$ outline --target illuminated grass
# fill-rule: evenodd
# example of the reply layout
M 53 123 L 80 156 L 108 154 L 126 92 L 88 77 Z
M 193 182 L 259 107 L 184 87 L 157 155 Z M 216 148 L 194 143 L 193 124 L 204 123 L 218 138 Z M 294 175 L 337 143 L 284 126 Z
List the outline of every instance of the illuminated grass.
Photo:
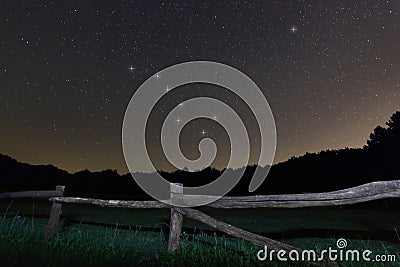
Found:
M 70 225 L 60 230 L 55 238 L 49 241 L 44 240 L 43 236 L 46 220 L 16 216 L 12 218 L 0 217 L 0 258 L 1 266 L 267 266 L 287 266 L 278 262 L 259 262 L 256 257 L 256 253 L 260 248 L 241 240 L 209 234 L 201 232 L 191 235 L 184 233 L 181 247 L 174 253 L 168 253 L 166 235 L 160 231 L 150 232 L 140 231 L 139 226 L 129 230 L 122 230 L 118 226 L 112 227 L 91 226 L 83 224 Z M 350 240 L 349 247 L 361 249 L 365 248 L 381 254 L 396 254 L 399 261 L 399 246 L 385 244 L 378 241 Z M 319 251 L 335 244 L 335 239 L 302 239 L 285 241 L 297 246 Z M 368 264 L 363 261 L 363 266 L 398 266 L 398 261 L 395 263 L 382 265 L 375 263 Z M 360 263 L 344 263 L 344 266 L 359 266 Z

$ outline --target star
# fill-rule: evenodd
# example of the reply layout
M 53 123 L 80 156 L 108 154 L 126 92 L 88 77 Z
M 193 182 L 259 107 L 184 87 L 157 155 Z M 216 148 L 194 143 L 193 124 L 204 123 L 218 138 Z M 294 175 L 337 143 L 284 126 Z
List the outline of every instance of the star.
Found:
M 375 127 L 389 119 L 391 112 L 398 108 L 400 99 L 400 82 L 394 70 L 400 66 L 397 44 L 400 40 L 400 35 L 391 34 L 399 29 L 398 12 L 395 4 L 381 5 L 366 1 L 362 8 L 344 12 L 347 7 L 327 7 L 322 17 L 319 4 L 297 3 L 295 9 L 289 0 L 266 9 L 262 1 L 252 1 L 250 8 L 230 8 L 228 16 L 210 15 L 208 11 L 213 5 L 205 3 L 196 8 L 195 17 L 185 24 L 173 18 L 177 16 L 185 19 L 189 15 L 174 6 L 151 10 L 151 15 L 169 22 L 164 24 L 156 20 L 147 20 L 145 15 L 124 5 L 105 6 L 95 10 L 95 17 L 86 17 L 83 11 L 88 5 L 78 1 L 72 8 L 67 1 L 36 9 L 32 5 L 25 6 L 9 1 L 12 12 L 3 16 L 3 23 L 8 27 L 0 27 L 0 34 L 6 41 L 0 42 L 4 52 L 1 57 L 0 76 L 0 109 L 10 128 L 1 134 L 9 141 L 1 145 L 0 153 L 19 154 L 19 142 L 25 135 L 32 136 L 32 142 L 25 142 L 27 154 L 38 150 L 39 137 L 46 138 L 52 135 L 51 142 L 56 148 L 65 139 L 72 156 L 85 152 L 88 163 L 95 170 L 110 168 L 126 173 L 125 161 L 111 156 L 119 151 L 119 145 L 107 152 L 110 160 L 97 161 L 97 153 L 104 159 L 94 139 L 83 152 L 79 142 L 73 142 L 68 138 L 91 139 L 96 129 L 111 137 L 106 142 L 119 138 L 119 127 L 126 129 L 118 115 L 124 114 L 129 97 L 133 97 L 138 86 L 149 78 L 154 91 L 144 92 L 152 97 L 157 94 L 165 96 L 151 114 L 151 122 L 156 128 L 162 124 L 168 111 L 175 111 L 170 121 L 176 129 L 184 126 L 193 107 L 187 100 L 196 97 L 209 96 L 222 100 L 232 107 L 247 124 L 249 137 L 258 151 L 260 143 L 257 133 L 269 135 L 258 129 L 261 124 L 251 113 L 258 113 L 261 103 L 249 111 L 239 97 L 208 85 L 189 85 L 175 88 L 180 77 L 169 77 L 163 69 L 176 64 L 198 59 L 215 59 L 236 67 L 263 86 L 259 88 L 270 103 L 277 125 L 280 129 L 277 160 L 281 162 L 293 156 L 305 153 L 311 148 L 316 151 L 332 148 L 340 148 L 352 142 L 354 147 L 362 147 Z M 186 128 L 187 138 L 182 138 L 182 146 L 185 150 L 195 144 L 190 137 L 211 137 L 218 140 L 226 137 L 223 131 L 212 131 L 227 118 L 217 109 L 198 107 L 204 117 L 214 121 L 201 120 Z M 55 161 L 73 173 L 87 166 L 68 163 L 69 156 L 62 149 L 54 151 Z M 45 37 L 49 29 L 25 22 L 35 20 L 35 16 L 44 17 L 57 35 L 57 42 Z M 37 127 L 37 134 L 23 131 L 33 129 L 36 114 L 44 114 L 40 119 L 46 127 Z M 67 106 L 74 120 L 57 120 L 54 127 L 53 122 Z M 188 78 L 204 77 L 185 68 L 180 75 Z M 215 78 L 221 81 L 228 78 L 225 71 L 215 69 Z M 47 162 L 45 151 L 39 151 L 37 161 Z M 152 5 L 144 0 L 139 9 L 147 10 Z M 149 138 L 162 138 L 154 132 L 145 131 Z M 307 142 L 298 140 L 306 140 L 311 132 L 319 137 Z M 134 109 L 138 112 L 152 103 L 146 102 Z M 20 69 L 15 59 L 16 55 L 25 63 Z M 157 142 L 150 144 L 152 150 L 160 150 Z M 47 108 L 43 103 L 52 103 L 51 112 L 46 112 Z M 393 45 L 387 45 L 382 41 L 391 38 Z M 239 124 L 232 122 L 232 130 L 239 129 Z M 102 27 L 91 28 L 94 20 Z M 157 166 L 165 168 L 163 159 Z M 323 136 L 332 126 L 336 129 Z M 49 7 L 54 14 L 48 17 Z M 286 10 L 295 11 L 290 16 Z M 181 34 L 172 34 L 171 29 Z M 154 161 L 162 159 L 156 155 Z M 341 134 L 345 129 L 347 136 Z M 375 19 L 377 23 L 368 23 Z M 221 146 L 229 143 L 221 142 Z

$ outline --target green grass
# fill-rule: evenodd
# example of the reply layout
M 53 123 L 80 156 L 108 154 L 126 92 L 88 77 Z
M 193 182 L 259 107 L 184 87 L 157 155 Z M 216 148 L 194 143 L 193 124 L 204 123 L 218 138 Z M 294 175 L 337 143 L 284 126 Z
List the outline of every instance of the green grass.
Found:
M 206 213 L 220 220 L 252 232 L 266 234 L 282 233 L 303 230 L 311 231 L 315 234 L 317 229 L 320 233 L 329 233 L 333 236 L 339 238 L 341 234 L 351 236 L 347 233 L 361 233 L 364 239 L 375 238 L 368 233 L 385 233 L 393 238 L 397 237 L 394 228 L 400 229 L 400 210 L 381 210 L 348 206 L 344 208 L 331 207 L 292 209 L 271 209 L 267 208 L 247 209 L 224 209 L 200 208 Z M 70 204 L 63 204 L 62 210 L 64 218 L 67 218 L 68 222 L 101 223 L 112 225 L 139 225 L 149 228 L 162 224 L 169 224 L 169 218 L 170 214 L 168 209 L 140 209 L 106 208 L 88 205 Z M 8 215 L 40 216 L 48 218 L 52 203 L 46 200 L 20 200 L 12 201 L 0 200 L 0 213 L 7 211 Z M 184 227 L 211 229 L 198 222 L 185 218 Z
M 286 266 L 278 262 L 259 262 L 256 257 L 256 253 L 260 248 L 252 245 L 242 240 L 201 232 L 191 235 L 184 233 L 181 247 L 174 253 L 168 253 L 167 248 L 167 242 L 165 234 L 160 231 L 141 231 L 140 227 L 134 227 L 130 230 L 122 229 L 117 226 L 111 227 L 94 226 L 83 224 L 72 224 L 60 229 L 54 239 L 47 241 L 43 238 L 44 231 L 47 220 L 19 216 L 7 217 L 0 217 L 0 266 Z M 362 266 L 398 266 L 400 246 L 371 240 L 349 240 L 348 248 L 355 249 L 370 249 L 376 254 L 394 254 L 398 257 L 396 263 L 379 264 L 375 263 L 367 264 L 363 261 Z M 308 238 L 310 239 L 292 239 L 283 241 L 305 249 L 314 249 L 319 251 L 330 246 L 335 247 L 336 239 Z M 360 263 L 347 263 L 342 266 L 361 266 Z
M 186 265 L 211 266 L 239 266 L 252 265 L 257 248 L 240 241 L 219 237 L 211 237 L 201 233 L 194 236 L 183 234 L 182 246 L 174 253 L 168 253 L 166 240 L 163 232 L 141 232 L 139 228 L 128 230 L 122 230 L 117 228 L 88 226 L 83 224 L 66 228 L 58 233 L 54 239 L 49 241 L 44 240 L 43 235 L 45 224 L 45 220 L 28 219 L 17 216 L 13 218 L 0 218 L 0 258 L 1 266 L 130 266 L 182 266 Z

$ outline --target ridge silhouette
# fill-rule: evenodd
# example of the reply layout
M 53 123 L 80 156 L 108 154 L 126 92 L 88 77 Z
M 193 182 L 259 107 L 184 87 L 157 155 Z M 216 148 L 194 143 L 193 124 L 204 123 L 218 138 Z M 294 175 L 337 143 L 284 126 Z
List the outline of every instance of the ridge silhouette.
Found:
M 396 111 L 390 118 L 385 127 L 379 126 L 371 133 L 366 145 L 362 148 L 347 148 L 335 150 L 325 150 L 318 153 L 307 153 L 303 156 L 293 157 L 284 162 L 273 165 L 266 180 L 253 194 L 295 193 L 312 192 L 323 192 L 347 188 L 374 181 L 393 180 L 400 179 L 399 157 L 400 145 L 400 111 Z M 0 154 L 0 192 L 31 190 L 51 190 L 58 184 L 66 185 L 66 195 L 71 196 L 129 199 L 147 199 L 151 198 L 135 183 L 130 174 L 119 175 L 115 170 L 107 170 L 96 172 L 91 172 L 87 170 L 80 171 L 72 174 L 51 165 L 32 165 L 25 163 L 21 163 L 8 156 Z M 168 181 L 182 183 L 186 186 L 197 186 L 207 184 L 220 176 L 221 171 L 210 167 L 198 172 L 190 172 L 179 170 L 172 173 L 160 172 Z M 247 166 L 243 177 L 228 195 L 249 195 L 248 186 L 256 166 Z M 227 170 L 233 172 L 236 170 Z

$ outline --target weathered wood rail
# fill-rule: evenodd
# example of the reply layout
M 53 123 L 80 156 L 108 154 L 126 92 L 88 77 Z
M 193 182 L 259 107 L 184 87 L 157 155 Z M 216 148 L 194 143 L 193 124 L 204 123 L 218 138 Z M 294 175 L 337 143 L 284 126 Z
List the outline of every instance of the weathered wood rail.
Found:
M 53 203 L 51 214 L 48 226 L 46 230 L 46 238 L 51 238 L 56 232 L 61 211 L 62 203 L 88 204 L 112 208 L 136 208 L 140 209 L 155 208 L 170 208 L 171 214 L 170 229 L 168 247 L 169 251 L 174 251 L 179 247 L 183 220 L 184 216 L 197 220 L 229 235 L 246 240 L 256 245 L 261 246 L 267 245 L 272 250 L 283 250 L 288 251 L 295 250 L 301 253 L 301 249 L 289 245 L 275 240 L 246 231 L 216 219 L 202 212 L 192 208 L 172 206 L 158 201 L 137 201 L 107 200 L 87 198 L 67 197 L 63 197 L 64 187 L 59 186 L 53 191 L 22 192 L 16 193 L 1 194 L 0 198 L 41 197 L 48 197 Z M 207 205 L 208 207 L 232 209 L 243 208 L 295 208 L 328 206 L 347 205 L 365 202 L 375 200 L 400 197 L 400 180 L 384 181 L 370 183 L 347 189 L 323 193 L 296 194 L 262 195 L 234 197 L 223 197 L 218 200 Z M 187 206 L 197 198 L 207 198 L 207 196 L 184 195 L 182 184 L 171 184 L 171 200 L 174 199 Z M 336 262 L 326 261 L 317 262 L 310 262 L 311 265 L 318 266 L 339 266 Z
M 262 195 L 235 197 L 224 197 L 206 206 L 216 208 L 225 208 L 229 209 L 238 208 L 296 208 L 326 206 L 348 205 L 381 199 L 400 197 L 400 180 L 388 181 L 374 182 L 347 189 L 323 193 L 295 194 L 267 195 Z M 270 249 L 287 251 L 296 250 L 301 254 L 302 250 L 293 246 L 258 235 L 249 232 L 216 219 L 195 209 L 183 207 L 173 207 L 164 203 L 156 201 L 129 201 L 107 200 L 84 198 L 62 197 L 52 197 L 51 201 L 63 203 L 71 203 L 90 204 L 105 207 L 138 208 L 171 208 L 171 213 L 170 232 L 169 237 L 168 248 L 171 252 L 175 250 L 179 247 L 182 225 L 184 216 L 200 221 L 212 227 L 229 235 L 246 240 L 256 245 L 261 246 L 267 245 Z M 197 198 L 204 198 L 208 196 L 189 196 L 183 194 L 183 188 L 178 184 L 171 184 L 171 198 L 177 199 L 186 206 L 190 206 L 190 203 Z M 320 266 L 339 266 L 336 262 L 326 261 L 320 262 L 310 262 L 311 265 Z
M 14 192 L 4 193 L 0 194 L 0 199 L 19 199 L 23 198 L 38 199 L 45 199 L 57 197 L 63 197 L 65 188 L 65 186 L 57 185 L 55 190 L 45 191 L 34 191 Z M 45 231 L 45 237 L 49 239 L 53 237 L 57 231 L 57 229 L 59 224 L 60 216 L 62 212 L 62 204 L 59 202 L 53 201 L 52 206 L 50 213 L 50 217 Z

